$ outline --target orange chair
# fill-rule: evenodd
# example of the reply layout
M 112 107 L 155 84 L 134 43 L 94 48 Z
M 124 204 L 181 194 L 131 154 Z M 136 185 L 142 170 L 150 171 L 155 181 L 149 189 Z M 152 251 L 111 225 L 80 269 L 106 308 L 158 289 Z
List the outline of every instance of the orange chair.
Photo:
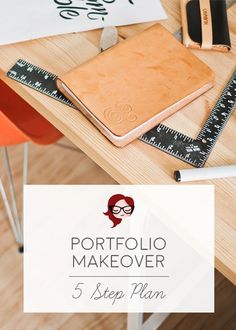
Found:
M 20 252 L 23 252 L 23 236 L 17 209 L 13 180 L 8 153 L 7 146 L 24 143 L 24 154 L 23 177 L 23 185 L 27 183 L 28 161 L 28 142 L 31 141 L 35 143 L 45 145 L 54 143 L 61 138 L 62 134 L 27 103 L 1 80 L 0 81 L 0 147 L 3 147 L 4 162 L 5 164 L 7 177 L 12 203 L 12 208 L 10 207 L 1 177 L 0 178 L 0 190 L 12 229 L 17 242 L 20 246 Z

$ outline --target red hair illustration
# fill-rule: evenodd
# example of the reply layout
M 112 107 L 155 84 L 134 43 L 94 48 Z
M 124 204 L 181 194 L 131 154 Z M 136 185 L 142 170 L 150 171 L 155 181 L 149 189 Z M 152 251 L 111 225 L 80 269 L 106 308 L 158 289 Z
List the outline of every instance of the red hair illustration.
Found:
M 134 210 L 134 202 L 133 198 L 120 194 L 116 194 L 111 197 L 108 202 L 108 211 L 103 214 L 109 217 L 109 218 L 113 223 L 112 229 L 113 228 L 115 227 L 122 222 L 123 218 L 130 217 Z

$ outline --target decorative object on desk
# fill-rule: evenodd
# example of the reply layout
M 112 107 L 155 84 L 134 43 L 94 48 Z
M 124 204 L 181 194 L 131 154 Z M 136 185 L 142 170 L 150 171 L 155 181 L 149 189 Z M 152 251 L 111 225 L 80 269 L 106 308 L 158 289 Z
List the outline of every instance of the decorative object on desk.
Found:
M 196 167 L 203 167 L 209 156 L 220 134 L 234 110 L 235 105 L 236 79 L 236 71 L 227 84 L 221 96 L 212 111 L 201 132 L 197 139 L 194 139 L 185 135 L 162 124 L 160 124 L 139 139 L 157 148 Z M 52 98 L 75 109 L 76 107 L 57 89 L 56 82 L 57 77 L 56 75 L 23 60 L 18 60 L 16 64 L 8 71 L 7 76 L 12 79 L 15 80 Z M 201 144 L 201 138 L 206 137 L 202 142 L 205 142 Z
M 181 0 L 181 8 L 183 32 L 183 42 L 186 47 L 202 49 L 209 50 L 215 50 L 225 52 L 229 51 L 231 47 L 230 39 L 227 16 L 226 4 L 225 0 Z
M 107 51 L 102 53 L 56 80 L 62 93 L 73 102 L 84 115 L 114 144 L 120 147 L 124 146 L 140 136 L 171 115 L 213 86 L 214 80 L 214 75 L 211 69 L 179 43 L 162 25 L 156 24 L 137 35 L 128 39 Z
M 109 27 L 106 27 L 103 29 L 100 41 L 100 45 L 101 51 L 104 51 L 110 48 L 116 44 L 118 43 L 119 36 L 118 33 L 117 28 L 113 26 Z
M 79 0 L 42 0 L 38 1 L 26 0 L 17 1 L 13 0 L 9 0 L 1 2 L 0 21 L 0 29 L 5 32 L 0 34 L 0 45 L 7 44 L 60 34 L 90 30 L 110 26 L 117 26 L 165 19 L 166 15 L 159 0 L 150 0 L 146 3 L 142 0 Z

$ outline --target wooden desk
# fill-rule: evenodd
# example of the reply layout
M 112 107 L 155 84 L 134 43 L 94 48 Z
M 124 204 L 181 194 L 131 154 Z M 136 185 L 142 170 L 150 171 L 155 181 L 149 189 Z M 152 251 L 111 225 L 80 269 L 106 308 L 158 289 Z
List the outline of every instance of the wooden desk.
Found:
M 0 77 L 46 118 L 52 123 L 79 148 L 83 151 L 121 184 L 175 184 L 173 177 L 173 170 L 191 167 L 186 164 L 140 141 L 136 141 L 123 149 L 119 149 L 110 144 L 80 113 L 52 99 L 3 76 L 20 57 L 59 75 L 66 72 L 99 53 L 99 39 L 101 31 L 91 31 L 89 32 L 65 35 L 53 37 L 12 45 L 0 47 Z M 227 54 L 204 51 L 193 51 L 196 55 L 209 65 L 216 72 L 216 83 L 214 88 L 167 120 L 166 124 L 187 134 L 194 137 L 209 114 L 209 109 L 213 106 L 223 87 L 229 78 L 235 65 L 236 53 L 236 4 L 229 11 L 229 20 L 233 50 Z M 216 268 L 229 279 L 236 284 L 236 178 L 232 179 L 226 179 L 204 182 L 208 184 L 215 184 L 216 192 Z M 206 166 L 216 166 L 236 163 L 236 113 L 234 113 L 213 151 Z M 167 0 L 162 1 L 170 19 L 161 23 L 173 33 L 180 27 L 180 9 L 178 0 Z M 148 24 L 139 25 L 119 28 L 119 34 L 123 39 L 143 30 Z

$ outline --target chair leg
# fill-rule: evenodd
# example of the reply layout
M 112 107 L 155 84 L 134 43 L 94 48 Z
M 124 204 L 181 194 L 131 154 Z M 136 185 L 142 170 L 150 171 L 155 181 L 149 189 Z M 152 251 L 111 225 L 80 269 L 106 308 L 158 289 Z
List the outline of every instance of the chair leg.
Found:
M 16 200 L 16 196 L 14 186 L 12 173 L 10 163 L 7 147 L 4 147 L 3 150 L 4 160 L 6 171 L 7 178 L 9 186 L 9 189 L 11 197 L 13 213 L 15 220 L 16 225 L 19 236 L 20 244 L 23 244 L 23 239 L 22 230 L 19 217 Z
M 159 327 L 163 324 L 166 319 L 170 314 L 166 313 L 154 313 L 145 321 L 143 325 L 142 330 L 154 330 L 159 329 Z
M 127 316 L 127 330 L 140 330 L 142 329 L 143 317 L 143 313 L 128 313 Z
M 13 233 L 18 244 L 22 244 L 21 238 L 19 235 L 19 233 L 16 225 L 15 220 L 12 214 L 11 208 L 8 200 L 7 197 L 2 180 L 0 177 L 0 192 L 4 203 L 9 220 L 10 224 L 12 228 Z
M 5 146 L 3 149 L 4 164 L 5 164 L 7 180 L 8 182 L 11 199 L 12 205 L 12 210 L 8 201 L 6 193 L 1 179 L 0 190 L 4 203 L 8 216 L 13 232 L 13 233 L 18 244 L 20 245 L 19 252 L 23 252 L 23 234 L 18 212 L 17 208 L 16 197 L 14 186 L 13 179 L 9 157 L 7 148 Z M 23 168 L 23 177 L 22 181 L 23 187 L 27 183 L 28 167 L 28 143 L 24 144 Z
M 22 194 L 24 197 L 24 185 L 28 184 L 27 183 L 28 175 L 28 153 L 29 147 L 28 149 L 29 144 L 27 143 L 24 144 L 23 157 L 23 171 L 22 188 Z M 23 239 L 23 221 L 24 217 L 23 215 L 24 209 L 24 205 L 22 205 L 22 246 L 19 247 L 19 252 L 22 253 L 24 252 Z
M 24 146 L 24 151 L 23 166 L 23 188 L 24 190 L 24 185 L 28 184 L 27 183 L 28 173 L 28 143 L 25 143 Z

